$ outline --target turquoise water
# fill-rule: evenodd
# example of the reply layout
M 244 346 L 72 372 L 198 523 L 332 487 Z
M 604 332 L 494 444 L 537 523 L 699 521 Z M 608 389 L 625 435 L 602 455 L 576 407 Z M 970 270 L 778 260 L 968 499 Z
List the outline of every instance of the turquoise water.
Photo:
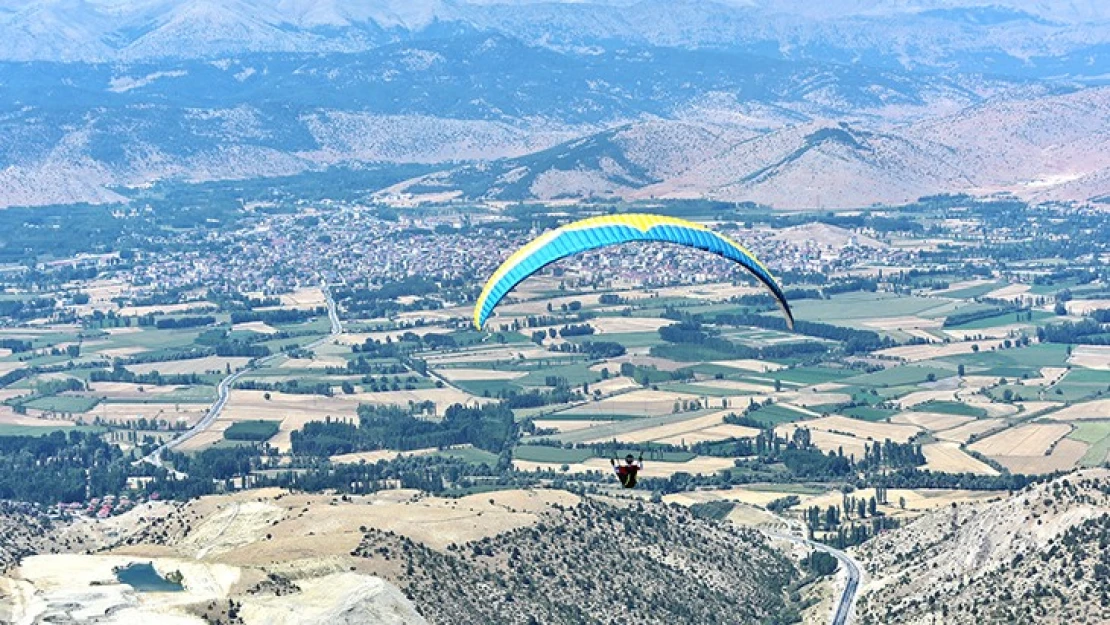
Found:
M 150 563 L 133 563 L 125 567 L 117 569 L 116 574 L 118 581 L 131 586 L 136 590 L 142 592 L 175 592 L 184 590 L 182 585 L 165 579 L 158 573 Z

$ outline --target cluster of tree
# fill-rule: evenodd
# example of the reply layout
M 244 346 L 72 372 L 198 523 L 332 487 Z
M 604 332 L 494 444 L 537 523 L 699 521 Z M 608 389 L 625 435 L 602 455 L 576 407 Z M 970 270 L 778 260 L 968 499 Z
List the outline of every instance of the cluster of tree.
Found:
M 33 347 L 32 343 L 29 341 L 11 338 L 0 339 L 0 349 L 7 349 L 14 353 L 18 353 L 30 351 Z
M 246 390 L 257 390 L 290 394 L 333 396 L 334 393 L 330 384 L 326 382 L 315 382 L 309 383 L 296 380 L 287 380 L 273 383 L 254 380 L 243 380 L 235 383 L 235 388 Z
M 562 327 L 558 332 L 560 337 L 565 338 L 576 336 L 594 335 L 595 331 L 593 326 L 583 323 L 585 324 L 569 324 Z
M 825 285 L 822 290 L 826 296 L 843 293 L 863 291 L 868 292 L 876 292 L 878 287 L 877 281 L 869 278 L 848 278 Z
M 551 346 L 550 350 L 562 353 L 577 353 L 586 354 L 589 358 L 593 360 L 618 357 L 625 354 L 626 350 L 624 346 L 619 343 L 608 341 L 585 341 L 581 343 L 574 343 L 568 342 Z
M 329 366 L 324 371 L 330 375 L 343 375 L 360 374 L 368 376 L 405 373 L 408 369 L 399 362 L 384 362 L 368 359 L 362 355 L 355 358 L 350 359 L 344 367 Z M 369 378 L 364 378 L 363 382 L 369 382 Z
M 139 374 L 133 372 L 118 364 L 109 370 L 103 369 L 92 370 L 89 374 L 89 382 L 122 382 L 153 385 L 190 385 L 203 384 L 204 381 L 201 376 L 195 373 L 183 374 L 162 374 L 156 371 Z
M 117 446 L 106 442 L 94 433 L 56 431 L 45 436 L 0 436 L 0 498 L 48 504 L 83 501 L 87 498 L 119 493 L 125 489 L 128 476 L 132 474 L 130 463 Z
M 514 409 L 539 407 L 548 405 L 566 403 L 572 401 L 579 401 L 583 399 L 582 395 L 578 392 L 570 389 L 564 385 L 558 385 L 554 389 L 541 391 L 537 389 L 526 392 L 517 392 L 513 390 L 503 390 L 497 394 L 508 407 Z
M 1074 344 L 1101 345 L 1110 345 L 1110 330 L 1106 329 L 1096 319 L 1084 319 L 1077 322 L 1065 322 L 1043 326 L 1037 329 L 1038 339 L 1043 342 Z
M 1018 313 L 1024 311 L 1016 306 L 1009 306 L 1003 307 L 999 306 L 978 310 L 960 313 L 959 312 L 948 315 L 943 323 L 943 327 L 956 327 L 980 320 L 991 318 L 1010 313 Z
M 151 315 L 139 317 L 139 326 L 152 325 L 158 329 L 180 329 L 207 326 L 215 323 L 216 319 L 212 316 L 188 316 L 176 318 L 168 317 L 156 317 Z
M 317 307 L 312 309 L 292 309 L 286 308 L 264 311 L 253 310 L 245 311 L 232 311 L 230 317 L 231 323 L 235 324 L 253 322 L 261 322 L 269 324 L 286 324 L 304 322 L 327 314 L 327 307 Z
M 916 467 L 925 464 L 926 460 L 919 445 L 912 443 L 899 443 L 886 439 L 883 443 L 865 444 L 865 453 L 863 458 L 857 460 L 857 465 L 863 470 L 877 469 L 885 467 L 890 468 Z
M 26 320 L 48 316 L 53 312 L 56 306 L 56 301 L 52 298 L 34 298 L 25 300 L 12 300 L 0 301 L 0 317 L 9 318 L 16 321 Z
M 409 412 L 395 406 L 390 407 L 359 405 L 359 425 L 329 420 L 307 423 L 303 429 L 291 433 L 293 453 L 320 456 L 380 449 L 406 450 L 467 444 L 492 452 L 499 453 L 508 446 L 516 431 L 513 414 L 509 406 L 488 404 L 480 407 L 466 407 L 456 404 L 447 409 L 443 419 L 437 422 L 416 418 Z
M 280 425 L 279 421 L 256 420 L 251 421 L 240 421 L 236 422 L 226 429 L 223 434 L 224 438 L 228 440 L 261 442 L 268 440 L 278 433 Z
M 268 346 L 237 340 L 229 340 L 217 344 L 214 349 L 215 355 L 222 357 L 244 357 L 255 358 L 268 356 L 272 353 Z

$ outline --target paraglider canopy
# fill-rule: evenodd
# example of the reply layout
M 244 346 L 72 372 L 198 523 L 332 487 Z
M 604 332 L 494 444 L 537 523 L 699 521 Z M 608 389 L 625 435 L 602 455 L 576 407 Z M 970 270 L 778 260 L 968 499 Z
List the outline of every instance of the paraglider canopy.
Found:
M 738 244 L 700 224 L 676 218 L 649 214 L 621 214 L 588 218 L 568 224 L 542 234 L 516 251 L 489 278 L 475 305 L 473 320 L 476 328 L 481 329 L 499 302 L 518 284 L 550 263 L 586 250 L 637 241 L 667 242 L 707 251 L 728 259 L 744 267 L 770 291 L 785 315 L 788 327 L 793 328 L 794 320 L 782 289 L 762 263 L 750 252 Z

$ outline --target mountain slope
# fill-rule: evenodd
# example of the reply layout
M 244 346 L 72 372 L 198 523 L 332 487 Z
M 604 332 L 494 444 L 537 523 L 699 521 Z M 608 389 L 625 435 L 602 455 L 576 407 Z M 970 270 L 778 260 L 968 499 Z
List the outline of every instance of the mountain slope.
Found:
M 872 576 L 858 607 L 861 624 L 982 623 L 986 622 L 1083 624 L 1106 623 L 1110 617 L 1110 552 L 1105 548 L 1110 537 L 1110 470 L 1087 470 L 1030 487 L 1020 493 L 989 503 L 960 506 L 934 512 L 905 527 L 883 534 L 859 548 L 858 553 Z

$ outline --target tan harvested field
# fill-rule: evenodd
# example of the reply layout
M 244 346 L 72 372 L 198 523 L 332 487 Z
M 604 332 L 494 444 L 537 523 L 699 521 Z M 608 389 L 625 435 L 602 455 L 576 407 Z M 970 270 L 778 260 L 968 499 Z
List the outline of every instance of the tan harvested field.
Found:
M 661 288 L 656 291 L 660 297 L 680 297 L 696 299 L 724 301 L 736 297 L 747 295 L 760 294 L 766 291 L 761 287 L 745 285 L 734 285 L 730 283 L 706 283 L 687 286 Z
M 925 391 L 918 391 L 910 393 L 893 401 L 900 409 L 907 409 L 931 401 L 956 401 L 956 390 L 929 390 Z
M 568 410 L 566 414 L 583 414 L 587 415 L 606 414 L 657 416 L 673 414 L 675 400 L 697 400 L 698 396 L 689 394 L 647 390 L 636 390 L 606 398 L 599 401 L 586 403 Z
M 960 443 L 965 443 L 975 436 L 1004 427 L 1006 423 L 1003 419 L 979 419 L 951 429 L 945 430 L 935 433 L 936 438 L 942 440 Z
M 1110 398 L 1074 404 L 1057 411 L 1050 414 L 1050 418 L 1057 421 L 1064 421 L 1094 419 L 1103 419 L 1110 418 Z
M 232 331 L 249 331 L 267 335 L 276 334 L 279 330 L 261 321 L 253 321 L 251 322 L 239 323 L 232 326 Z
M 698 456 L 686 462 L 661 462 L 645 461 L 645 469 L 639 473 L 640 477 L 668 478 L 676 473 L 683 472 L 693 474 L 712 475 L 721 470 L 734 467 L 734 460 L 730 458 L 725 458 Z M 591 472 L 612 473 L 612 468 L 607 459 L 599 458 L 590 458 L 583 462 L 570 464 L 568 473 L 586 473 Z M 562 463 L 554 463 L 514 460 L 512 465 L 519 470 L 530 471 L 538 469 L 560 471 Z
M 823 392 L 817 392 L 814 386 L 798 391 L 786 391 L 775 394 L 778 401 L 813 416 L 819 416 L 819 414 L 805 408 L 811 406 L 851 402 L 851 396 L 845 393 Z
M 120 309 L 118 313 L 120 317 L 134 317 L 143 316 L 151 314 L 170 314 L 181 313 L 189 311 L 211 310 L 217 308 L 216 305 L 206 301 L 197 301 L 178 304 L 155 306 L 127 306 Z
M 554 353 L 530 343 L 529 346 L 504 346 L 496 345 L 474 349 L 461 350 L 456 352 L 449 352 L 429 354 L 425 359 L 431 366 L 470 363 L 501 361 L 534 360 L 540 360 L 553 357 Z
M 91 410 L 80 415 L 86 423 L 90 423 L 97 417 L 104 421 L 132 422 L 141 418 L 165 420 L 171 423 L 178 423 L 183 422 L 189 425 L 194 424 L 202 418 L 208 409 L 208 405 L 198 404 L 152 403 L 100 403 Z
M 287 294 L 283 294 L 279 296 L 283 307 L 287 308 L 308 309 L 324 306 L 326 305 L 326 299 L 322 290 L 317 287 L 299 289 Z
M 436 370 L 436 373 L 442 377 L 453 382 L 460 381 L 485 381 L 508 380 L 518 379 L 527 375 L 527 372 L 485 369 L 463 368 L 444 368 Z
M 913 316 L 903 316 L 901 317 L 882 317 L 864 320 L 862 321 L 862 325 L 881 330 L 890 330 L 933 329 L 940 328 L 943 323 L 943 319 L 929 319 Z
M 891 423 L 913 425 L 932 432 L 938 432 L 958 427 L 976 420 L 971 417 L 925 412 L 903 412 L 891 418 Z
M 130 371 L 141 374 L 156 371 L 162 374 L 201 374 L 211 371 L 224 373 L 229 365 L 232 370 L 240 369 L 250 362 L 251 358 L 241 357 L 230 357 L 208 356 L 203 358 L 153 362 L 130 365 L 126 367 Z
M 1025 299 L 1024 295 L 1031 289 L 1030 285 L 1024 284 L 1011 284 L 988 293 L 983 297 L 993 299 L 1012 300 L 1019 297 Z
M 1063 439 L 1056 444 L 1050 455 L 1017 455 L 1001 456 L 994 458 L 1013 473 L 1028 474 L 1041 474 L 1059 471 L 1065 471 L 1076 467 L 1079 461 L 1089 449 L 1089 444 L 1071 439 Z
M 21 389 L 5 388 L 0 390 L 0 402 L 1 402 L 20 397 L 24 395 L 32 394 L 30 389 Z
M 728 367 L 740 370 L 764 373 L 776 371 L 783 369 L 786 365 L 754 359 L 738 359 L 736 360 L 713 361 L 711 364 Z
M 675 321 L 668 319 L 640 317 L 598 317 L 588 321 L 588 324 L 594 328 L 597 334 L 614 334 L 627 333 L 654 332 L 662 327 L 674 324 Z
M 713 379 L 696 382 L 700 386 L 730 390 L 745 393 L 754 393 L 769 394 L 775 391 L 773 384 L 757 384 L 732 380 L 719 380 Z
M 717 441 L 732 438 L 753 438 L 759 434 L 759 429 L 739 425 L 726 424 L 715 426 L 666 438 L 661 438 L 656 442 L 671 444 L 691 444 L 699 442 Z
M 591 391 L 599 391 L 604 395 L 608 395 L 641 387 L 640 385 L 630 378 L 618 376 L 592 384 L 590 387 Z
M 89 394 L 102 398 L 117 399 L 148 399 L 173 392 L 181 387 L 164 385 L 160 386 L 117 382 L 91 382 Z
M 756 428 L 723 424 L 723 418 L 731 411 L 722 411 L 706 415 L 692 418 L 680 422 L 627 432 L 614 436 L 608 435 L 598 440 L 588 442 L 603 442 L 614 438 L 619 441 L 628 443 L 669 442 L 685 439 L 691 443 L 700 440 L 721 440 L 730 436 L 745 437 L 754 437 L 760 433 Z
M 1070 364 L 1087 368 L 1110 371 L 1110 346 L 1075 346 L 1068 360 Z
M 944 329 L 943 332 L 952 338 L 963 341 L 969 341 L 980 340 L 985 341 L 989 339 L 1004 339 L 1016 332 L 1026 328 L 1030 328 L 1033 324 L 1025 323 L 1018 323 L 979 329 L 964 329 L 954 328 Z
M 370 464 L 385 460 L 393 460 L 401 457 L 420 456 L 432 454 L 436 452 L 437 448 L 428 448 L 406 451 L 384 450 L 380 450 L 334 455 L 330 457 L 330 461 L 334 464 L 356 464 L 363 462 Z
M 132 346 L 128 347 L 123 347 L 103 349 L 91 350 L 95 353 L 101 356 L 112 359 L 117 358 L 124 358 L 149 351 L 147 348 L 136 346 Z
M 1026 402 L 1014 402 L 1015 405 L 1023 409 L 1021 411 L 1023 417 L 1030 415 L 1034 415 L 1050 411 L 1063 406 L 1063 402 L 1039 401 L 1030 401 Z
M 879 350 L 876 354 L 902 359 L 908 362 L 913 362 L 951 356 L 974 353 L 973 345 L 978 345 L 981 350 L 988 350 L 992 347 L 999 345 L 1000 341 L 965 341 L 945 344 L 941 343 L 922 345 L 908 345 Z
M 16 361 L 0 361 L 0 376 L 8 373 L 22 368 L 25 366 L 24 363 Z
M 348 361 L 344 359 L 335 357 L 316 357 L 311 359 L 303 358 L 286 358 L 276 367 L 280 369 L 318 369 L 323 370 L 329 367 L 334 367 L 345 368 Z
M 1097 299 L 1083 300 L 1073 299 L 1065 303 L 1068 314 L 1077 316 L 1088 315 L 1097 310 L 1101 310 L 1110 309 L 1110 299 Z
M 963 451 L 956 443 L 948 442 L 938 442 L 925 445 L 921 449 L 927 461 L 923 468 L 933 471 L 952 473 L 971 473 L 981 475 L 998 475 L 998 471 Z
M 842 416 L 831 416 L 822 418 L 800 422 L 798 424 L 813 430 L 817 429 L 837 433 L 846 434 L 867 440 L 881 441 L 888 439 L 894 442 L 905 443 L 921 432 L 920 428 L 913 425 L 890 424 L 869 422 Z
M 22 415 L 16 414 L 10 406 L 0 406 L 0 424 L 5 425 L 30 426 L 33 427 L 47 427 L 70 426 L 75 424 L 72 420 L 49 418 L 41 418 L 31 415 Z
M 1072 429 L 1070 425 L 1055 423 L 1032 423 L 1008 429 L 978 441 L 970 446 L 972 450 L 1000 460 L 1005 456 L 1032 456 L 1043 455 L 1054 443 L 1068 434 Z
M 847 457 L 863 458 L 865 454 L 865 445 L 870 445 L 870 442 L 860 438 L 843 434 L 833 433 L 822 430 L 810 430 L 810 439 L 812 443 L 825 453 L 832 452 L 841 452 Z M 776 433 L 781 436 L 789 438 L 793 435 L 794 430 L 798 428 L 798 424 L 786 424 L 776 428 Z
M 594 427 L 609 425 L 615 422 L 606 420 L 599 420 L 595 421 L 591 420 L 572 421 L 558 420 L 541 420 L 534 421 L 536 427 L 542 429 L 553 429 L 559 432 L 566 432 L 579 431 Z

